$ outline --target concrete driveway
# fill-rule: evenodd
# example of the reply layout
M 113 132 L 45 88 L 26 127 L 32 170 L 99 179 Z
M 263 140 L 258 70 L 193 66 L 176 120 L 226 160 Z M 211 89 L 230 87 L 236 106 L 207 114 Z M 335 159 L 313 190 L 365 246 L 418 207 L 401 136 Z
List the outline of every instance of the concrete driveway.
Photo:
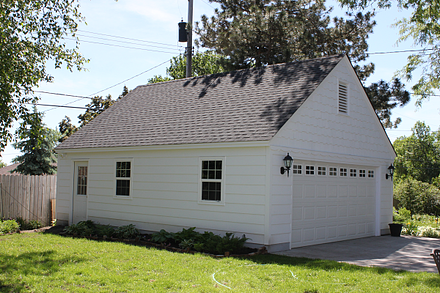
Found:
M 434 260 L 430 254 L 434 248 L 440 248 L 440 239 L 407 236 L 393 237 L 389 236 L 371 237 L 311 246 L 292 249 L 275 253 L 276 254 L 297 257 L 332 260 L 354 264 L 361 266 L 373 266 L 389 268 L 396 270 L 403 270 L 415 272 L 427 272 L 438 273 Z

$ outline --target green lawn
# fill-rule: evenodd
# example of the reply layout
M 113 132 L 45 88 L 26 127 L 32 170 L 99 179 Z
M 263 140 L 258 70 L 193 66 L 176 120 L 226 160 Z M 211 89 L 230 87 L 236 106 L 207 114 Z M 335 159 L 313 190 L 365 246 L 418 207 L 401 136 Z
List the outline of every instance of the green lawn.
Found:
M 56 235 L 37 233 L 0 236 L 0 292 L 180 292 L 377 292 L 440 292 L 440 278 L 437 274 L 400 272 L 379 268 L 366 268 L 329 261 L 324 261 L 269 255 L 263 255 L 240 259 L 232 258 L 217 259 L 199 254 L 192 255 L 176 253 L 120 243 L 102 242 L 83 239 L 73 239 Z

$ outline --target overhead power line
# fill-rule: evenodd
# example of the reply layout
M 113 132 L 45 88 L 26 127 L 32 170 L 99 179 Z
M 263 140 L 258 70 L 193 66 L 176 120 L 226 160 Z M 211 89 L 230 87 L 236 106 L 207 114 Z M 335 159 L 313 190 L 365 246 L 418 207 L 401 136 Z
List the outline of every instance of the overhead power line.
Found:
M 37 104 L 31 103 L 26 103 L 26 104 L 39 106 L 50 107 L 64 108 L 81 109 L 89 109 L 86 107 L 73 106 L 63 105 L 47 104 L 35 103 Z
M 113 44 L 109 44 L 100 42 L 89 41 L 85 40 L 80 40 L 80 42 L 82 42 L 96 44 L 108 46 L 118 47 L 123 48 L 140 50 L 152 52 L 164 53 L 171 54 L 176 54 L 176 52 L 163 51 L 151 49 L 134 47 L 125 46 Z M 77 39 L 67 38 L 65 39 L 70 40 L 75 40 Z
M 113 42 L 117 42 L 125 44 L 131 44 L 140 46 L 144 46 L 157 48 L 161 49 L 170 50 L 174 49 L 175 50 L 179 50 L 179 46 L 175 46 L 175 48 L 166 47 L 162 45 L 161 46 L 155 45 L 146 44 L 142 44 L 135 42 L 128 42 L 124 40 L 117 40 L 106 38 L 99 37 L 93 36 L 89 36 L 81 34 L 76 34 L 79 36 L 96 39 L 108 41 Z
M 61 93 L 57 93 L 44 91 L 34 91 L 35 93 L 39 93 L 55 95 L 61 96 L 74 97 L 84 99 L 92 99 L 94 98 L 84 96 L 74 95 Z
M 160 63 L 160 64 L 153 67 L 136 75 L 129 78 L 125 80 L 111 86 L 99 91 L 94 93 L 88 96 L 93 96 L 97 94 L 107 90 L 124 83 L 135 78 L 148 72 L 162 65 L 171 61 L 171 59 L 169 59 L 164 62 Z
M 117 38 L 129 40 L 142 42 L 156 44 L 165 46 L 176 47 L 180 47 L 182 46 L 176 45 L 163 43 L 151 41 L 148 41 L 140 39 L 130 38 L 119 36 L 107 34 L 92 32 L 84 30 L 77 30 L 80 32 L 92 34 L 96 35 L 100 35 L 115 38 Z
M 380 52 L 366 52 L 367 54 L 372 55 L 390 54 L 405 53 L 417 52 L 430 51 L 435 50 L 433 49 L 409 49 L 407 50 L 398 50 L 394 51 Z

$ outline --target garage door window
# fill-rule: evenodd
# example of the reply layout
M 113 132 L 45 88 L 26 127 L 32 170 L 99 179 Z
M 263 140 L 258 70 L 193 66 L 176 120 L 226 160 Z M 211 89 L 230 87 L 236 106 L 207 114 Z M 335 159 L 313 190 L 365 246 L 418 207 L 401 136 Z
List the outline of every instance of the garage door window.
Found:
M 292 174 L 301 175 L 302 173 L 302 165 L 292 165 Z
M 307 166 L 306 167 L 306 173 L 304 174 L 309 175 L 314 175 L 315 173 L 315 166 L 309 166 L 311 165 Z
M 359 170 L 359 177 L 361 178 L 365 178 L 366 176 L 366 170 Z
M 374 171 L 373 170 L 369 170 L 368 173 L 368 177 L 370 178 L 374 178 Z
M 337 168 L 335 167 L 330 167 L 329 170 L 329 176 L 337 176 Z
M 318 170 L 317 174 L 321 176 L 325 176 L 326 174 L 326 167 L 322 166 L 318 166 Z
M 357 177 L 357 170 L 355 169 L 350 169 L 350 177 Z
M 340 168 L 340 173 L 339 173 L 341 177 L 346 177 L 347 175 L 347 168 Z

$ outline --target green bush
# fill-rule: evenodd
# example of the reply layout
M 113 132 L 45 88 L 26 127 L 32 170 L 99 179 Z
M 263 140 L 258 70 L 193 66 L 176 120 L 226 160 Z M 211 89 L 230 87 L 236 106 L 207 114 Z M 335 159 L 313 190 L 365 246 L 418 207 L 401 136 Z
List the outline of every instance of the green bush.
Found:
M 20 227 L 20 230 L 31 230 L 41 228 L 42 226 L 41 222 L 37 220 L 34 220 L 28 221 L 20 217 L 17 217 L 16 220 Z
M 405 208 L 401 208 L 397 211 L 393 206 L 393 221 L 398 223 L 402 223 L 402 224 L 410 220 L 411 220 L 411 212 Z
M 173 243 L 184 249 L 193 248 L 197 251 L 202 252 L 216 254 L 224 254 L 225 252 L 236 253 L 240 253 L 244 247 L 244 243 L 249 239 L 244 236 L 240 237 L 235 237 L 233 233 L 228 233 L 224 236 L 217 235 L 211 232 L 204 232 L 203 234 L 195 231 L 195 226 L 187 229 L 183 229 L 181 232 L 171 233 L 163 229 L 156 233 L 152 234 L 151 241 L 158 243 Z
M 399 208 L 403 207 L 409 210 L 413 214 L 421 214 L 440 215 L 440 190 L 433 185 L 410 178 L 407 178 L 397 183 L 394 189 L 394 196 L 399 202 Z
M 175 242 L 175 234 L 167 231 L 163 229 L 159 230 L 161 231 L 152 234 L 151 241 L 157 243 L 161 244 L 162 243 L 168 243 Z
M 3 220 L 5 221 L 0 220 L 0 235 L 11 233 L 15 233 L 19 231 L 19 224 L 14 220 Z
M 78 224 L 73 224 L 65 228 L 64 230 L 67 234 L 77 236 L 89 236 L 96 235 L 96 226 L 94 222 L 90 220 L 86 221 L 82 221 L 77 223 Z
M 418 234 L 418 226 L 414 221 L 410 221 L 406 223 L 405 223 L 403 228 L 402 230 L 402 234 L 406 235 L 417 236 Z
M 138 229 L 132 224 L 128 224 L 130 225 L 121 226 L 116 229 L 115 232 L 114 232 L 117 238 L 128 239 L 133 239 L 140 235 L 140 233 Z

